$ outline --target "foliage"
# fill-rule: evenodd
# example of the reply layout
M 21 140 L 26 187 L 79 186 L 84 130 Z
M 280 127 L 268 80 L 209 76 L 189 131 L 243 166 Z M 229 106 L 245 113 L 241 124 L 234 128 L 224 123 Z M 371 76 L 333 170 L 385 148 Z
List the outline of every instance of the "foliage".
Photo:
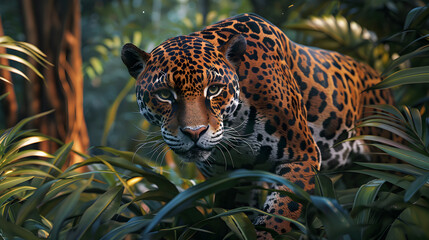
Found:
M 355 195 L 351 213 L 355 218 L 357 224 L 364 227 L 362 231 L 364 239 L 370 237 L 391 239 L 394 235 L 396 240 L 409 238 L 418 239 L 428 238 L 429 234 L 426 220 L 429 216 L 429 211 L 425 210 L 429 205 L 428 199 L 429 193 L 429 124 L 429 118 L 423 119 L 418 109 L 404 107 L 400 110 L 390 105 L 377 105 L 371 107 L 380 111 L 364 120 L 358 127 L 375 127 L 384 129 L 403 138 L 405 143 L 393 142 L 389 139 L 364 135 L 351 138 L 346 141 L 361 139 L 371 142 L 371 145 L 402 161 L 401 163 L 358 163 L 361 168 L 349 171 L 367 175 L 374 179 L 361 186 Z M 392 171 L 397 173 L 392 175 Z
M 105 239 L 123 239 L 126 235 L 144 237 L 174 239 L 180 238 L 187 239 L 197 236 L 204 236 L 210 239 L 218 239 L 219 233 L 215 234 L 216 229 L 229 229 L 222 234 L 231 237 L 236 236 L 242 239 L 255 239 L 255 228 L 244 212 L 255 212 L 259 214 L 265 214 L 293 222 L 304 236 L 310 232 L 305 225 L 285 217 L 267 213 L 251 207 L 245 207 L 234 209 L 224 209 L 216 208 L 213 201 L 213 194 L 236 186 L 240 181 L 262 181 L 286 185 L 296 193 L 291 196 L 313 206 L 331 217 L 319 219 L 328 226 L 334 224 L 334 219 L 340 219 L 344 224 L 345 229 L 351 226 L 351 220 L 337 202 L 328 199 L 312 196 L 282 177 L 267 172 L 240 170 L 220 176 L 195 185 L 191 182 L 181 186 L 188 189 L 180 193 L 175 184 L 146 164 L 147 160 L 129 152 L 121 151 L 106 147 L 100 147 L 106 154 L 89 157 L 83 162 L 61 170 L 66 158 L 71 152 L 72 143 L 66 144 L 53 154 L 45 153 L 32 147 L 36 143 L 55 140 L 32 131 L 22 130 L 23 125 L 34 119 L 49 114 L 46 112 L 23 120 L 13 128 L 2 131 L 0 141 L 0 195 L 0 219 L 1 223 L 0 234 L 5 238 L 38 239 L 90 239 L 94 237 Z M 333 236 L 350 234 L 327 227 L 328 235 Z M 84 166 L 91 166 L 93 171 L 81 173 L 74 171 Z
M 417 150 L 391 148 L 380 139 L 375 146 L 404 160 L 408 164 L 390 164 L 360 163 L 365 168 L 352 171 L 378 178 L 361 186 L 358 191 L 335 190 L 330 179 L 323 175 L 317 177 L 318 196 L 312 196 L 282 177 L 267 172 L 240 170 L 216 177 L 195 185 L 192 181 L 183 181 L 180 187 L 168 179 L 168 172 L 157 173 L 157 169 L 147 165 L 148 160 L 130 152 L 126 152 L 106 147 L 99 147 L 105 154 L 85 157 L 86 161 L 61 170 L 67 156 L 71 151 L 72 143 L 63 145 L 56 153 L 50 154 L 34 149 L 33 144 L 54 139 L 21 128 L 28 122 L 47 113 L 23 120 L 13 128 L 2 131 L 0 141 L 0 207 L 1 235 L 8 238 L 13 236 L 23 239 L 91 239 L 95 237 L 102 239 L 122 239 L 126 236 L 172 239 L 185 239 L 200 238 L 217 239 L 221 236 L 234 239 L 255 239 L 255 228 L 245 213 L 267 214 L 294 223 L 298 230 L 282 237 L 306 236 L 310 238 L 326 237 L 331 238 L 365 239 L 369 237 L 410 236 L 417 238 L 427 237 L 426 227 L 429 187 L 426 183 L 429 175 L 428 128 L 421 125 L 420 115 L 414 110 L 406 109 L 402 112 L 390 106 L 377 107 L 392 115 L 401 125 L 393 125 L 382 121 L 377 123 L 377 115 L 365 121 L 361 125 L 377 124 L 381 127 L 390 128 L 396 132 L 403 132 L 413 143 Z M 215 192 L 237 187 L 239 183 L 256 181 L 284 184 L 294 191 L 290 196 L 307 206 L 306 217 L 299 222 L 249 207 L 230 209 L 219 209 L 213 201 Z M 74 171 L 84 166 L 91 166 L 92 171 L 81 173 Z M 331 199 L 348 194 L 352 196 L 349 201 Z M 402 172 L 402 176 L 384 172 L 392 170 Z M 342 206 L 352 206 L 348 210 Z
M 43 66 L 50 65 L 50 63 L 45 59 L 46 55 L 38 49 L 38 48 L 31 44 L 26 42 L 16 41 L 11 38 L 7 36 L 0 36 L 0 48 L 10 49 L 24 54 L 33 59 Z M 15 62 L 19 63 L 29 68 L 41 78 L 44 79 L 43 75 L 29 62 L 23 58 L 18 56 L 16 54 L 4 53 L 0 53 L 0 58 L 11 60 Z M 29 81 L 31 80 L 21 71 L 17 68 L 6 65 L 0 64 L 0 69 L 14 73 L 20 76 Z M 0 80 L 10 83 L 10 79 L 7 79 L 0 75 Z
M 364 139 L 387 154 L 399 158 L 402 163 L 360 163 L 350 170 L 316 175 L 316 195 L 309 195 L 286 180 L 267 172 L 239 170 L 202 182 L 194 177 L 184 178 L 180 168 L 160 166 L 148 158 L 155 153 L 143 147 L 142 154 L 118 150 L 127 147 L 135 150 L 134 146 L 98 147 L 91 156 L 83 155 L 85 161 L 63 170 L 64 161 L 72 153 L 72 143 L 64 144 L 56 153 L 47 153 L 37 149 L 37 144 L 56 140 L 31 130 L 22 130 L 26 123 L 47 113 L 25 119 L 12 128 L 0 131 L 0 236 L 6 238 L 35 239 L 122 239 L 127 236 L 131 239 L 149 238 L 180 239 L 255 239 L 255 228 L 245 213 L 265 214 L 293 222 L 296 230 L 276 238 L 281 239 L 429 239 L 428 225 L 429 163 L 429 127 L 426 108 L 395 107 L 387 106 L 372 106 L 378 113 L 362 121 L 359 127 L 376 127 L 384 129 L 402 137 L 406 142 L 398 143 L 374 136 L 359 136 L 348 140 Z M 290 26 L 298 30 L 297 39 L 303 31 L 310 44 L 343 52 L 367 61 L 382 72 L 387 79 L 373 88 L 390 88 L 401 85 L 397 95 L 401 99 L 405 90 L 411 91 L 412 98 L 402 101 L 416 103 L 427 94 L 427 86 L 420 84 L 417 90 L 408 87 L 411 83 L 427 83 L 427 61 L 421 56 L 427 56 L 427 6 L 416 7 L 407 14 L 399 27 L 393 23 L 382 30 L 368 28 L 372 24 L 358 25 L 370 20 L 379 7 L 384 7 L 402 14 L 401 8 L 409 5 L 403 1 L 382 1 L 360 6 L 352 1 L 340 5 L 335 2 L 316 5 L 297 3 L 287 11 L 303 10 Z M 116 139 L 105 142 L 111 145 L 123 141 L 120 134 L 112 130 L 115 122 L 125 122 L 121 115 L 129 109 L 118 107 L 123 102 L 134 102 L 130 89 L 132 82 L 109 85 L 118 78 L 126 78 L 117 72 L 127 73 L 118 59 L 119 49 L 124 42 L 130 41 L 149 49 L 171 34 L 175 35 L 199 29 L 206 22 L 223 17 L 224 12 L 205 17 L 198 12 L 182 18 L 175 15 L 156 25 L 156 14 L 141 17 L 143 1 L 112 1 L 98 11 L 113 19 L 103 18 L 107 27 L 101 30 L 90 47 L 96 49 L 86 61 L 85 71 L 94 89 L 104 84 L 115 91 L 123 89 L 117 98 L 112 98 L 106 102 L 113 102 L 105 119 L 105 130 L 99 133 L 99 139 L 106 139 L 109 133 Z M 219 191 L 243 187 L 237 184 L 245 182 L 260 181 L 285 184 L 295 191 L 287 194 L 308 207 L 300 220 L 295 221 L 250 207 L 231 209 L 218 208 L 214 200 Z M 173 3 L 162 1 L 154 1 L 145 7 L 169 12 Z M 144 135 L 151 141 L 159 137 L 148 134 L 147 122 L 133 121 L 144 130 L 137 137 Z M 364 182 L 355 188 L 343 182 L 347 175 Z M 317 9 L 322 17 L 302 18 L 309 9 Z M 105 99 L 105 92 L 86 101 Z M 78 172 L 81 167 L 89 167 L 89 172 Z M 104 103 L 100 109 L 109 109 L 109 103 Z M 129 114 L 128 119 L 137 118 L 137 114 Z M 155 29 L 140 26 L 157 25 Z M 263 191 L 276 190 L 251 187 Z M 195 12 L 195 5 L 186 11 Z M 169 29 L 169 33 L 162 32 L 162 28 Z M 161 2 L 166 5 L 152 6 Z M 160 145 L 153 145 L 158 150 Z

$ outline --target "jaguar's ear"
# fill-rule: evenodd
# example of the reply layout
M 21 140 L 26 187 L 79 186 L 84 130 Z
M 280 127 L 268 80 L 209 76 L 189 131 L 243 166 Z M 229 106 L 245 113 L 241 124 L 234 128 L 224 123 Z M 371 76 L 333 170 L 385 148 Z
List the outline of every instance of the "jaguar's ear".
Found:
M 121 58 L 123 62 L 127 67 L 130 75 L 134 78 L 137 79 L 138 75 L 143 71 L 146 66 L 147 61 L 148 61 L 151 56 L 151 55 L 140 49 L 134 45 L 130 43 L 126 43 L 122 48 L 121 54 Z
M 239 66 L 241 62 L 241 58 L 245 52 L 246 50 L 247 44 L 246 40 L 244 36 L 240 34 L 238 34 L 229 39 L 224 45 L 219 48 L 219 49 L 224 55 L 229 62 L 237 69 Z

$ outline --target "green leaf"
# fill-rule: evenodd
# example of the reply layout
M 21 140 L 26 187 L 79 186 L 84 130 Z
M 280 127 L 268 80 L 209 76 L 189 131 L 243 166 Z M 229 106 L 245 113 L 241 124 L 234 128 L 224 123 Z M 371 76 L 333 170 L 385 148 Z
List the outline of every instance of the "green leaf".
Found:
M 403 116 L 401 112 L 395 107 L 391 105 L 383 104 L 379 104 L 381 105 L 370 105 L 366 106 L 366 107 L 375 109 L 383 111 L 391 114 L 395 117 L 397 118 L 402 122 L 406 122 L 406 120 Z
M 75 177 L 71 179 L 64 179 L 56 180 L 56 182 L 54 183 L 46 194 L 45 199 L 49 199 L 48 200 L 54 197 L 60 193 L 62 191 L 66 189 L 69 191 L 73 190 L 68 186 L 84 179 Z M 44 186 L 48 183 L 46 183 L 42 186 Z
M 418 57 L 422 57 L 427 56 L 425 55 L 429 53 L 429 46 L 424 46 L 410 53 L 403 55 L 392 61 L 389 64 L 384 70 L 381 74 L 381 76 L 385 77 L 386 75 L 390 73 L 397 67 L 402 63 L 415 57 L 420 56 Z
M 322 197 L 316 196 L 311 196 L 312 203 L 317 209 L 321 211 L 320 217 L 326 229 L 328 239 L 360 239 L 360 233 L 357 228 L 348 214 L 338 203 L 335 199 L 330 199 Z
M 52 162 L 56 167 L 61 168 L 62 168 L 73 146 L 73 142 L 68 142 L 70 143 L 65 144 L 58 149 L 54 155 L 55 155 L 55 158 L 53 158 Z
M 416 192 L 420 190 L 424 185 L 428 183 L 429 179 L 429 173 L 427 173 L 424 175 L 419 176 L 416 180 L 411 183 L 408 189 L 407 188 L 404 197 L 404 201 L 407 202 L 414 196 Z
M 256 232 L 254 226 L 251 222 L 247 216 L 247 215 L 242 212 L 237 213 L 225 216 L 220 217 L 227 225 L 240 239 L 247 240 L 255 239 L 256 240 Z M 219 214 L 220 213 L 224 213 L 228 212 L 224 209 L 215 208 L 214 211 Z
M 145 192 L 139 196 L 133 199 L 134 203 L 135 202 L 143 200 L 152 200 L 164 202 L 167 202 L 174 198 L 177 194 L 178 193 L 173 193 L 168 191 L 157 189 L 155 190 L 150 190 Z
M 397 148 L 403 149 L 410 150 L 410 148 L 400 143 L 398 143 L 390 139 L 384 137 L 369 135 L 358 135 L 360 136 L 356 136 L 348 138 L 345 140 L 337 144 L 345 143 L 344 142 L 360 140 L 371 141 L 382 143 L 388 145 L 393 146 Z M 358 125 L 361 126 L 369 126 L 371 125 L 361 124 L 363 125 Z M 410 141 L 412 140 L 410 139 L 409 139 Z
M 97 45 L 96 47 L 95 45 L 95 50 L 99 53 L 104 57 L 107 57 L 107 55 L 109 51 L 105 46 L 101 45 Z
M 336 198 L 334 187 L 332 182 L 330 178 L 324 174 L 318 173 L 315 178 L 316 180 L 316 194 L 324 197 L 331 198 Z
M 137 31 L 136 30 L 133 34 L 133 38 L 132 43 L 134 43 L 134 45 L 139 46 L 141 43 L 143 37 L 141 32 Z
M 4 168 L 6 165 L 21 159 L 29 157 L 42 157 L 49 158 L 53 157 L 53 156 L 43 151 L 37 150 L 26 150 L 13 154 L 7 158 L 3 160 L 4 161 L 0 163 L 0 168 Z
M 52 64 L 48 62 L 45 58 L 44 54 L 42 53 L 44 55 L 37 54 L 36 52 L 25 47 L 26 45 L 17 46 L 15 43 L 1 43 L 1 47 L 2 47 L 15 50 L 23 53 L 27 55 L 32 58 L 41 65 L 44 66 L 46 66 L 46 64 L 51 65 L 53 65 Z
M 30 51 L 33 55 L 37 56 L 42 59 L 46 57 L 46 55 L 39 49 L 35 46 L 29 43 L 20 41 L 16 43 L 20 46 Z M 48 63 L 50 62 L 45 61 Z
M 415 8 L 410 11 L 409 12 L 405 20 L 404 27 L 404 29 L 407 29 L 415 27 L 418 24 L 423 20 L 429 15 L 429 8 L 426 6 L 422 6 L 424 7 L 417 7 Z
M 19 169 L 19 168 L 25 166 L 23 167 L 34 165 L 46 166 L 51 168 L 57 171 L 57 172 L 61 172 L 62 171 L 50 163 L 46 161 L 42 160 L 22 160 L 11 164 L 9 164 L 5 167 L 1 169 L 4 171 L 8 171 L 7 170 L 16 168 Z
M 400 70 L 390 75 L 381 82 L 369 88 L 369 90 L 378 89 L 383 89 L 390 88 L 406 84 L 408 84 L 429 83 L 429 67 L 427 66 L 423 66 L 421 67 L 417 67 Z
M 45 197 L 46 194 L 50 188 L 52 184 L 56 182 L 58 180 L 53 180 L 39 187 L 38 188 L 27 201 L 24 202 L 19 211 L 17 216 L 16 223 L 18 225 L 22 225 L 27 218 L 27 216 L 34 212 L 38 205 L 42 202 Z
M 134 217 L 132 218 L 126 223 L 121 226 L 114 229 L 107 234 L 103 236 L 100 240 L 122 240 L 128 234 L 141 229 L 148 225 L 152 220 L 149 215 L 145 215 L 147 216 Z
M 0 75 L 0 80 L 1 80 L 9 84 L 13 84 L 11 81 L 1 76 Z M 1 95 L 4 96 L 6 95 Z M 2 99 L 1 97 L 0 100 Z
M 31 168 L 33 169 L 21 169 L 9 171 L 5 172 L 3 176 L 7 177 L 20 176 L 26 176 L 41 177 L 54 178 L 53 176 L 45 172 L 35 168 Z
M 132 77 L 130 79 L 126 85 L 121 91 L 110 107 L 107 114 L 105 125 L 102 138 L 102 145 L 106 145 L 107 139 L 107 137 L 114 122 L 116 118 L 116 116 L 119 106 L 122 101 L 134 86 L 135 85 L 135 81 Z
M 31 176 L 29 177 L 10 177 L 6 178 L 0 182 L 0 192 L 4 191 L 6 189 L 11 188 L 24 182 L 28 181 L 34 177 Z
M 427 172 L 425 171 L 408 164 L 403 164 L 383 163 L 375 163 L 359 162 L 355 162 L 356 164 L 369 168 L 379 170 L 389 171 L 393 171 L 401 173 L 403 173 L 414 176 L 420 176 L 425 173 Z
M 0 69 L 2 69 L 10 72 L 19 75 L 24 78 L 28 81 L 30 81 L 28 77 L 21 71 L 15 68 L 9 66 L 3 65 L 0 64 Z
M 63 225 L 67 218 L 69 218 L 72 213 L 73 213 L 82 193 L 91 183 L 93 179 L 93 177 L 89 178 L 84 184 L 74 191 L 62 201 L 56 212 L 62 213 L 60 214 L 55 215 L 54 221 L 53 221 L 55 224 L 50 234 L 49 239 L 58 239 L 60 231 L 63 229 Z
M 10 197 L 29 191 L 34 190 L 37 188 L 30 186 L 21 186 L 13 188 L 12 188 L 8 191 L 2 195 L 0 197 L 0 206 L 2 206 Z
M 429 239 L 429 221 L 426 220 L 429 219 L 429 211 L 427 207 L 421 207 L 417 205 L 411 205 L 410 207 L 405 209 L 392 224 L 387 234 L 386 239 L 404 240 L 413 239 Z
M 409 182 L 404 179 L 406 178 L 393 174 L 384 172 L 371 170 L 348 170 L 348 172 L 353 172 L 357 173 L 364 174 L 371 176 L 375 178 L 381 179 L 386 181 L 392 184 L 400 187 L 404 189 L 406 189 L 408 188 L 410 184 Z
M 262 210 L 252 207 L 240 207 L 238 208 L 232 209 L 204 219 L 194 224 L 181 234 L 179 240 L 189 239 L 193 239 L 192 237 L 195 231 L 202 231 L 207 232 L 207 230 L 201 229 L 204 225 L 209 224 L 211 220 L 218 218 L 229 216 L 236 214 L 241 214 L 245 212 L 251 212 L 255 213 L 259 215 L 266 215 L 270 217 L 280 219 L 280 220 L 292 222 L 294 225 L 298 227 L 303 234 L 307 234 L 307 231 L 305 225 L 293 219 L 280 215 L 265 212 Z M 248 227 L 253 229 L 248 231 L 254 231 L 254 227 L 249 225 Z
M 49 139 L 41 136 L 31 136 L 20 140 L 14 144 L 9 148 L 7 153 L 1 158 L 5 159 L 8 158 L 10 155 L 14 153 L 18 150 L 24 147 L 28 146 L 32 144 L 39 143 L 47 140 Z
M 385 180 L 377 179 L 375 179 L 361 186 L 356 194 L 353 204 L 353 210 L 351 210 L 355 212 L 358 207 L 367 207 L 371 205 L 374 201 L 383 184 L 385 183 Z M 355 218 L 355 222 L 360 225 L 370 224 L 373 222 L 369 222 L 371 213 L 371 208 L 367 208 L 360 211 Z
M 1 95 L 0 96 L 0 101 L 7 97 L 7 96 L 11 93 L 7 92 Z
M 68 173 L 67 172 L 79 167 L 95 163 L 103 163 L 105 161 L 110 164 L 114 166 L 129 170 L 140 175 L 150 182 L 156 184 L 159 188 L 172 193 L 178 193 L 176 186 L 169 181 L 163 176 L 148 169 L 143 169 L 122 158 L 118 158 L 106 156 L 97 156 L 86 159 L 84 162 L 75 165 L 67 169 L 62 176 Z
M 26 118 L 17 123 L 10 131 L 7 135 L 6 139 L 1 143 L 5 146 L 6 146 L 15 139 L 18 135 L 18 131 L 21 130 L 22 127 L 29 122 L 37 118 L 39 118 L 49 114 L 53 112 L 55 110 L 51 110 L 46 112 L 45 112 L 35 115 L 31 117 Z
M 232 172 L 211 178 L 180 193 L 172 200 L 168 203 L 158 212 L 144 232 L 144 234 L 148 234 L 163 218 L 173 215 L 187 208 L 195 201 L 207 195 L 228 189 L 234 186 L 238 183 L 238 180 L 257 181 L 265 181 L 271 183 L 278 183 L 286 186 L 299 197 L 308 201 L 310 200 L 309 194 L 300 188 L 280 176 L 270 173 L 261 171 L 237 170 Z
M 24 59 L 20 57 L 10 54 L 4 53 L 6 54 L 0 53 L 0 58 L 4 58 L 10 60 L 20 63 L 28 67 L 29 68 L 39 76 L 39 77 L 43 79 L 43 75 L 30 63 Z
M 77 227 L 77 231 L 72 239 L 81 239 L 88 230 L 94 224 L 96 220 L 100 218 L 100 217 L 112 203 L 116 199 L 120 199 L 124 188 L 120 186 L 118 186 L 110 189 L 99 197 L 97 199 L 84 213 L 81 218 Z
M 25 228 L 21 227 L 6 220 L 2 217 L 0 217 L 0 227 L 2 238 L 3 239 L 16 239 L 18 238 L 28 240 L 39 240 L 39 238 L 35 236 L 35 235 Z
M 90 63 L 97 74 L 101 75 L 103 72 L 103 66 L 100 60 L 94 57 L 91 57 L 89 60 Z
M 102 146 L 97 147 L 97 148 L 102 150 L 116 155 L 128 160 L 129 161 L 133 163 L 136 163 L 143 167 L 150 169 L 152 168 L 147 163 L 146 164 L 147 160 L 141 157 L 137 154 L 133 152 L 123 151 L 118 150 L 113 148 Z
M 411 108 L 413 109 L 410 109 L 411 116 L 413 121 L 412 122 L 414 126 L 414 128 L 418 137 L 421 139 L 423 138 L 423 128 L 421 116 L 419 110 L 415 108 Z
M 379 144 L 369 144 L 376 147 L 380 149 L 390 155 L 406 162 L 420 168 L 427 170 L 429 170 L 429 157 L 414 151 L 402 149 L 399 149 Z
M 73 145 L 73 141 L 69 143 L 65 144 L 58 149 L 54 155 L 51 160 L 53 166 L 49 166 L 48 168 L 44 168 L 40 169 L 50 174 L 54 175 L 52 176 L 57 176 L 63 173 L 62 172 L 62 171 L 53 172 L 52 170 L 62 168 L 70 152 Z M 41 185 L 46 180 L 44 179 L 35 179 L 34 181 L 33 179 L 33 184 L 37 185 Z

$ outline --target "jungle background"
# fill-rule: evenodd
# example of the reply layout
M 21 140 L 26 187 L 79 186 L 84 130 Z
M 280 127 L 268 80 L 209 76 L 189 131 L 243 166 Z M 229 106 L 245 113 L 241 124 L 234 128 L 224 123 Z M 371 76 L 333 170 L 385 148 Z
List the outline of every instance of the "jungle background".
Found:
M 293 1 L 229 0 L 152 0 L 88 0 L 82 1 L 28 0 L 14 1 L 0 0 L 0 185 L 0 237 L 30 239 L 114 239 L 147 237 L 173 239 L 223 239 L 255 239 L 255 228 L 243 212 L 260 212 L 253 208 L 225 209 L 217 208 L 213 201 L 215 193 L 235 186 L 238 181 L 282 182 L 294 190 L 294 197 L 309 208 L 299 222 L 295 222 L 296 230 L 282 237 L 293 238 L 410 239 L 429 238 L 428 184 L 429 174 L 429 139 L 427 113 L 429 72 L 428 68 L 429 18 L 428 2 L 419 0 L 330 1 L 312 0 Z M 120 59 L 120 49 L 129 41 L 149 52 L 167 38 L 190 33 L 222 19 L 245 12 L 257 13 L 279 27 L 295 42 L 341 52 L 368 63 L 382 74 L 386 81 L 377 88 L 392 88 L 397 105 L 374 107 L 384 112 L 362 122 L 362 126 L 380 127 L 400 136 L 408 142 L 404 145 L 372 136 L 361 136 L 386 153 L 398 158 L 403 162 L 392 164 L 377 164 L 363 163 L 348 170 L 319 174 L 317 196 L 310 196 L 289 183 L 267 173 L 242 171 L 204 182 L 193 164 L 180 164 L 171 151 L 158 144 L 144 144 L 155 139 L 157 130 L 139 115 L 134 94 L 135 80 L 131 79 Z M 350 187 L 340 179 L 349 175 L 360 180 Z

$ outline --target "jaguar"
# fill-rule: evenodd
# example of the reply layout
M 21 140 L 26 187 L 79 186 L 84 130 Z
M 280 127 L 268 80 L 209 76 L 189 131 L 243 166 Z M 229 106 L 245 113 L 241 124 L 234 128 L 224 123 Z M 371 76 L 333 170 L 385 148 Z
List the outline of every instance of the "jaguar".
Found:
M 242 14 L 221 21 L 188 35 L 170 38 L 148 53 L 129 43 L 122 47 L 121 58 L 128 69 L 130 75 L 136 79 L 136 95 L 140 113 L 152 124 L 160 126 L 163 140 L 183 161 L 195 163 L 206 178 L 235 169 L 257 169 L 269 171 L 285 178 L 310 193 L 314 192 L 316 172 L 321 169 L 335 169 L 350 164 L 352 154 L 366 155 L 369 150 L 362 140 L 341 142 L 347 137 L 364 134 L 369 130 L 355 129 L 358 120 L 370 113 L 364 110 L 364 105 L 393 103 L 389 90 L 375 91 L 364 91 L 369 87 L 381 81 L 380 75 L 368 65 L 336 52 L 301 45 L 292 41 L 277 27 L 260 16 L 253 14 Z M 279 191 L 271 191 L 262 205 L 264 211 L 298 219 L 304 207 Z M 253 220 L 256 225 L 273 229 L 281 234 L 291 230 L 290 222 L 267 216 L 258 216 Z M 270 233 L 262 231 L 257 233 L 260 239 L 271 239 Z M 284 185 L 272 185 L 276 189 L 291 191 Z M 243 202 L 252 202 L 254 197 L 240 197 Z

